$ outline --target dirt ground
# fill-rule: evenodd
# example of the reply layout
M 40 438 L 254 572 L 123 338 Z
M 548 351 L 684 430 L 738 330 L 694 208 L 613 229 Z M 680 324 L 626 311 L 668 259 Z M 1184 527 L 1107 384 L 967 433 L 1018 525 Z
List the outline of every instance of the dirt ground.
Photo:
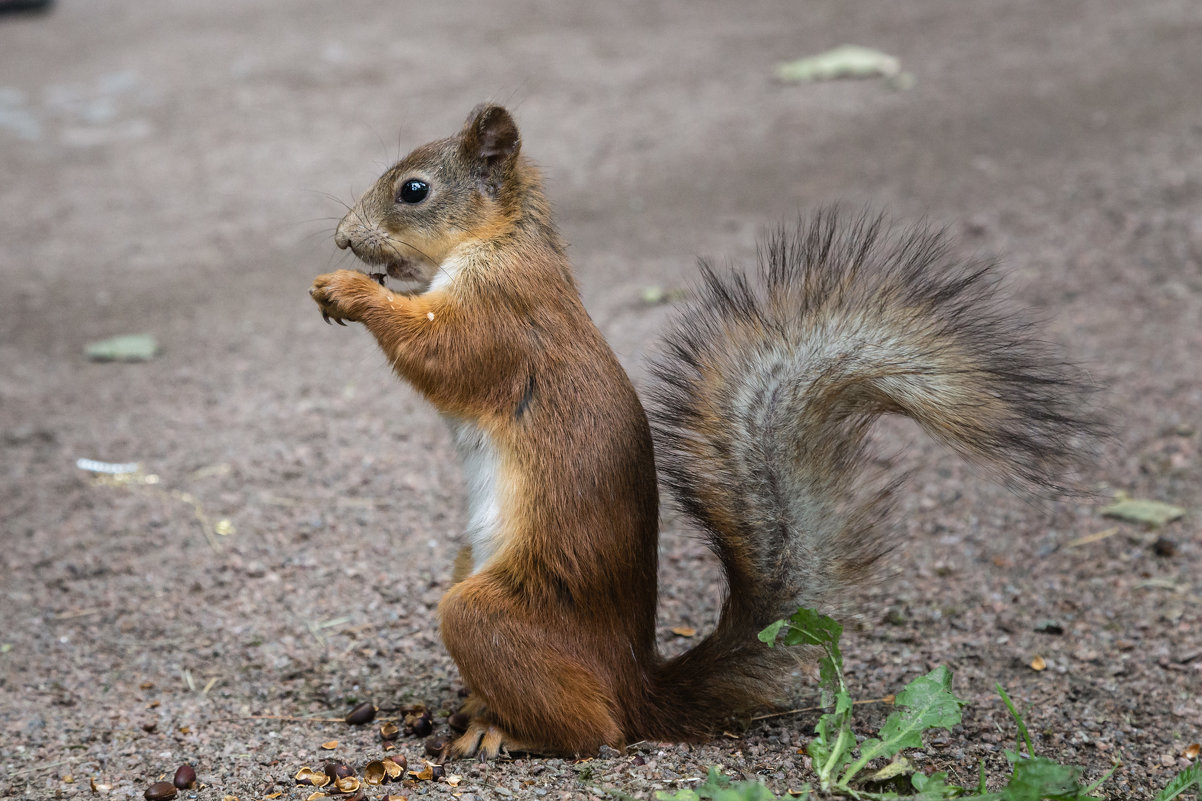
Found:
M 1099 775 L 1123 761 L 1101 794 L 1114 799 L 1151 799 L 1202 736 L 1202 547 L 1197 512 L 1202 506 L 1202 11 L 1195 0 L 1001 0 L 997 3 L 683 0 L 538 3 L 232 0 L 87 3 L 61 0 L 50 13 L 0 15 L 0 620 L 0 796 L 35 799 L 87 797 L 138 798 L 149 783 L 191 761 L 205 787 L 184 797 L 306 798 L 289 777 L 333 757 L 359 765 L 382 753 L 375 727 L 265 717 L 338 719 L 358 701 L 452 709 L 460 684 L 432 620 L 464 522 L 459 471 L 438 415 L 394 379 L 364 331 L 326 327 L 306 294 L 311 277 L 342 262 L 331 235 L 341 209 L 407 148 L 455 130 L 473 104 L 491 98 L 515 110 L 527 150 L 544 168 L 589 309 L 639 385 L 671 306 L 640 300 L 647 287 L 686 288 L 698 258 L 749 260 L 757 232 L 833 200 L 947 225 L 964 253 L 1001 259 L 1012 291 L 1047 320 L 1048 335 L 1093 373 L 1117 431 L 1086 478 L 1098 497 L 1059 504 L 1030 503 L 996 487 L 905 427 L 887 426 L 883 436 L 918 466 L 899 513 L 901 544 L 890 581 L 871 589 L 843 644 L 856 696 L 879 698 L 940 663 L 949 665 L 969 706 L 963 724 L 913 757 L 971 782 L 980 759 L 999 777 L 1015 731 L 993 688 L 1000 682 L 1023 708 L 1038 751 Z M 687 787 L 712 764 L 784 792 L 812 779 L 803 750 L 817 712 L 771 717 L 700 748 L 646 742 L 585 761 L 534 759 L 449 765 L 459 784 L 423 782 L 405 794 L 467 798 L 570 798 Z M 711 561 L 671 510 L 665 511 L 661 619 L 665 649 L 688 645 L 671 627 L 711 625 L 721 590 Z M 849 41 L 898 56 L 915 85 L 903 92 L 875 80 L 786 85 L 773 80 L 773 65 Z M 1180 505 L 1187 516 L 1155 532 L 1099 515 L 1116 490 Z M 94 363 L 83 357 L 87 342 L 138 331 L 155 334 L 163 352 L 147 364 Z M 99 482 L 75 465 L 80 457 L 142 466 L 132 483 Z M 796 706 L 817 703 L 810 675 L 798 675 Z M 402 737 L 396 749 L 420 765 L 422 740 Z M 885 708 L 863 706 L 861 732 L 881 723 Z

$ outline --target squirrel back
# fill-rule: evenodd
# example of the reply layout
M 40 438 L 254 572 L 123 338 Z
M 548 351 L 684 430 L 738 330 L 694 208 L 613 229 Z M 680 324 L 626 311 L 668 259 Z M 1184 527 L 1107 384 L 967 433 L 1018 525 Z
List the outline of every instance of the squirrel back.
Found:
M 721 732 L 731 716 L 777 700 L 795 656 L 757 641 L 760 629 L 800 605 L 827 609 L 861 587 L 891 543 L 884 520 L 894 485 L 864 486 L 865 436 L 878 415 L 908 415 L 933 436 L 1017 485 L 1056 495 L 1072 460 L 1074 439 L 1093 425 L 1079 410 L 1085 382 L 1030 335 L 1026 322 L 997 301 L 992 267 L 955 260 L 941 235 L 921 230 L 893 234 L 879 218 L 843 219 L 829 210 L 763 243 L 757 270 L 723 275 L 703 265 L 701 293 L 670 331 L 655 372 L 651 427 L 629 380 L 583 308 L 536 169 L 523 157 L 516 125 L 504 108 L 481 105 L 458 135 L 420 147 L 384 174 L 339 224 L 336 241 L 368 265 L 364 272 L 342 270 L 317 278 L 310 293 L 328 319 L 362 321 L 395 368 L 448 418 L 467 473 L 470 540 L 439 610 L 442 637 L 470 690 L 468 731 L 451 745 L 451 755 L 494 756 L 502 749 L 581 754 L 641 739 L 700 740 Z M 715 630 L 685 655 L 666 660 L 656 653 L 657 456 L 666 482 L 721 560 L 729 588 Z

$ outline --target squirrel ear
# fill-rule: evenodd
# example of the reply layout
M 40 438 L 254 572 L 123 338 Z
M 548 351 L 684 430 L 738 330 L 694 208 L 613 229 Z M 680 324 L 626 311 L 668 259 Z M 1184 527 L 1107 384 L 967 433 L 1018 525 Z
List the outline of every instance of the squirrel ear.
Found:
M 520 140 L 517 127 L 511 115 L 503 107 L 487 104 L 481 104 L 472 111 L 465 124 L 462 135 L 462 148 L 469 158 L 482 164 L 486 172 L 491 173 L 496 168 L 507 163 L 516 156 L 520 148 Z

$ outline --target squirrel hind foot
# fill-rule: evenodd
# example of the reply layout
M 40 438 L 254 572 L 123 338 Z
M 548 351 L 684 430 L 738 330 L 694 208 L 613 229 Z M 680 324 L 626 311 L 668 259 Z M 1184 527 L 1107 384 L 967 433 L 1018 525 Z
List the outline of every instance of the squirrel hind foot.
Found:
M 514 752 L 531 753 L 536 750 L 517 741 L 501 729 L 480 719 L 470 721 L 466 731 L 448 745 L 443 754 L 444 759 L 457 759 L 475 756 L 481 762 L 494 760 L 501 754 L 508 756 Z

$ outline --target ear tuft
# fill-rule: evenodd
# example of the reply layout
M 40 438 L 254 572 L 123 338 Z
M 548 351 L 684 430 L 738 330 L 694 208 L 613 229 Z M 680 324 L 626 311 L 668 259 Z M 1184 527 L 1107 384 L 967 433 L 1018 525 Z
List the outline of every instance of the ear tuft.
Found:
M 520 150 L 520 140 L 516 124 L 507 110 L 500 106 L 488 104 L 481 104 L 472 111 L 465 124 L 463 132 L 463 149 L 468 157 L 483 164 L 489 171 L 512 160 Z

